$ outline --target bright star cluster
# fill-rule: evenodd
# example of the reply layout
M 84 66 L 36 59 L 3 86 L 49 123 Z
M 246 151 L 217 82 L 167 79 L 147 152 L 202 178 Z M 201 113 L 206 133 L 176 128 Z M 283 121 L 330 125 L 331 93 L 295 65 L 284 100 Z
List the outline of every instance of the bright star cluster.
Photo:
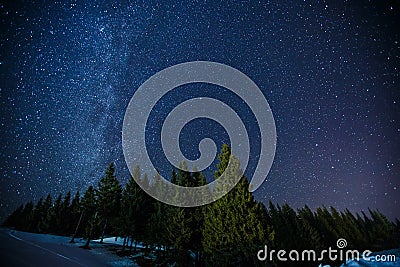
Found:
M 115 161 L 120 181 L 125 184 L 129 176 L 122 153 L 121 138 L 122 123 L 125 109 L 136 89 L 153 74 L 165 68 L 179 63 L 198 60 L 216 61 L 234 67 L 249 76 L 262 90 L 273 111 L 277 128 L 278 140 L 275 161 L 266 182 L 255 194 L 257 200 L 301 207 L 306 204 L 312 208 L 323 205 L 356 211 L 377 208 L 392 219 L 400 216 L 400 81 L 399 77 L 400 49 L 400 4 L 395 1 L 250 1 L 246 2 L 220 1 L 70 1 L 7 1 L 0 4 L 0 134 L 0 218 L 22 203 L 53 193 L 82 190 L 97 182 L 110 161 Z M 149 120 L 146 139 L 149 151 L 161 172 L 169 173 L 171 169 L 162 154 L 160 131 L 163 119 L 173 107 L 187 99 L 203 96 L 217 98 L 233 107 L 243 120 L 249 133 L 252 151 L 247 175 L 251 176 L 258 159 L 260 134 L 254 116 L 244 102 L 222 88 L 201 84 L 194 84 L 177 88 L 158 103 Z M 181 149 L 188 158 L 198 158 L 198 143 L 203 137 L 213 138 L 218 146 L 229 141 L 225 131 L 215 122 L 196 120 L 185 127 L 181 135 Z M 209 175 L 215 166 L 210 166 Z

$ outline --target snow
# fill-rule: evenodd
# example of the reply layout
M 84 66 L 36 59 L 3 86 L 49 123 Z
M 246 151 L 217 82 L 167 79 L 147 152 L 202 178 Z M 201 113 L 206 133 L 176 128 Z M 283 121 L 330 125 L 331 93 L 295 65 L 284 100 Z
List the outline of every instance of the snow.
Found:
M 104 244 L 116 245 L 123 246 L 123 244 L 124 238 L 120 237 L 117 237 L 117 240 L 116 237 L 107 237 L 109 238 L 104 238 L 103 241 Z M 145 247 L 142 243 L 138 243 L 136 246 L 138 249 L 142 248 L 146 248 Z M 95 242 L 100 243 L 101 239 L 97 239 L 95 240 L 92 241 Z M 129 239 L 129 244 L 125 245 L 128 247 L 130 246 L 130 242 L 131 242 Z M 135 246 L 135 244 L 136 243 L 133 243 L 133 246 Z M 135 239 L 134 241 L 132 242 L 135 242 Z
M 117 237 L 117 241 L 116 239 L 115 241 L 116 237 L 108 237 L 103 239 L 103 243 L 108 244 L 120 245 L 121 246 L 123 245 L 123 241 L 124 239 L 120 237 Z M 101 239 L 95 239 L 97 240 L 93 240 L 93 242 L 97 242 L 100 243 Z
M 135 266 L 139 267 L 139 265 L 134 264 L 131 260 L 127 258 L 123 258 L 123 259 L 115 261 L 109 262 L 110 265 L 113 266 L 117 267 L 124 266 L 137 267 Z

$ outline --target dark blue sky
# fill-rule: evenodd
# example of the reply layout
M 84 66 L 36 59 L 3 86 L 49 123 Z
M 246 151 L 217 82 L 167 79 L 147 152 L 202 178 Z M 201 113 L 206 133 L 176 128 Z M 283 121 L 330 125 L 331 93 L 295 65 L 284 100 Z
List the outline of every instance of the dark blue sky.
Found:
M 0 126 L 0 193 L 1 217 L 21 203 L 51 193 L 81 190 L 97 182 L 110 161 L 116 161 L 119 180 L 126 183 L 128 175 L 122 153 L 121 138 L 122 122 L 126 106 L 136 89 L 153 74 L 167 67 L 188 61 L 207 60 L 229 65 L 248 75 L 262 90 L 274 113 L 278 138 L 275 161 L 266 182 L 255 194 L 258 200 L 288 203 L 295 207 L 329 205 L 358 212 L 369 207 L 379 209 L 391 218 L 400 217 L 400 90 L 399 86 L 400 40 L 398 26 L 400 22 L 400 4 L 395 1 L 329 1 L 325 2 L 303 1 L 255 1 L 243 2 L 193 1 L 186 3 L 171 1 L 150 1 L 120 2 L 91 0 L 48 3 L 44 1 L 7 1 L 0 4 Z M 259 151 L 259 129 L 248 107 L 234 95 L 216 86 L 194 84 L 178 88 L 163 98 L 152 112 L 148 129 L 148 149 L 165 173 L 171 170 L 162 155 L 159 137 L 162 120 L 176 104 L 196 96 L 216 97 L 234 108 L 246 124 L 250 136 L 251 160 L 247 173 L 254 171 Z M 213 137 L 218 145 L 229 141 L 221 126 L 206 120 L 196 120 L 185 127 L 181 135 L 181 149 L 190 159 L 198 156 L 197 144 L 203 137 Z M 210 176 L 213 165 L 206 173 Z

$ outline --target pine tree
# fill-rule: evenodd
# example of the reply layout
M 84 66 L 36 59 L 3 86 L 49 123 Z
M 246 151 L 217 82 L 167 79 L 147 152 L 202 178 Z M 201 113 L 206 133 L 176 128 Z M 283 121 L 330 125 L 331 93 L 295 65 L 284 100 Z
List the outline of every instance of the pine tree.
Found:
M 46 220 L 48 227 L 47 226 L 47 231 L 48 233 L 59 234 L 59 231 L 62 226 L 61 213 L 62 198 L 62 194 L 60 193 L 54 202 L 53 206 L 48 211 Z
M 169 206 L 157 200 L 152 198 L 148 195 L 144 193 L 143 198 L 146 204 L 148 214 L 151 214 L 148 223 L 147 232 L 145 240 L 147 243 L 152 244 L 157 248 L 161 247 L 161 246 L 166 244 L 167 238 L 166 240 L 165 234 L 166 228 L 165 223 L 168 218 Z M 157 171 L 150 186 L 149 184 L 151 190 L 159 195 L 163 194 L 167 194 L 167 188 L 162 184 L 161 177 Z
M 32 218 L 29 229 L 27 230 L 30 232 L 39 232 L 38 230 L 38 226 L 44 212 L 43 207 L 43 198 L 40 198 L 36 204 L 34 208 Z
M 334 221 L 332 216 L 327 209 L 323 206 L 322 208 L 317 208 L 316 213 L 316 220 L 318 221 L 317 226 L 317 230 L 320 232 L 325 244 L 323 245 L 326 246 L 330 246 L 331 244 L 335 244 L 336 240 L 341 237 L 337 232 L 334 226 Z
M 395 235 L 395 224 L 391 223 L 382 213 L 377 210 L 372 211 L 371 209 L 368 209 L 372 219 L 372 223 L 369 230 L 370 238 L 372 242 L 371 246 L 375 247 L 378 249 L 388 249 L 387 244 L 395 243 L 393 239 Z
M 308 206 L 307 205 L 303 208 L 298 210 L 298 213 L 303 226 L 302 239 L 306 245 L 306 247 L 310 247 L 314 248 L 319 251 L 323 249 L 323 244 L 322 239 L 320 234 L 317 230 L 315 226 L 316 226 L 316 219 L 315 221 L 314 215 Z
M 3 223 L 2 226 L 5 227 L 15 227 L 20 224 L 20 219 L 21 221 L 23 211 L 24 209 L 24 205 L 22 204 L 9 215 Z
M 148 201 L 147 193 L 144 192 L 137 183 L 136 180 L 141 179 L 141 175 L 139 166 L 135 165 L 132 175 L 126 186 L 122 196 L 122 207 L 121 212 L 122 222 L 122 230 L 126 236 L 130 237 L 131 241 L 131 249 L 132 247 L 133 241 L 135 238 L 135 251 L 136 249 L 136 245 L 138 240 L 145 241 L 147 234 L 147 227 L 149 220 L 149 215 L 150 211 L 149 208 L 151 204 Z
M 175 207 L 171 207 L 167 224 L 166 231 L 167 237 L 169 241 L 173 248 L 172 252 L 178 266 L 187 266 L 189 261 L 189 243 L 192 237 L 193 229 L 190 227 L 192 223 L 192 218 L 188 212 L 187 208 Z
M 49 229 L 49 223 L 47 220 L 48 217 L 47 216 L 52 206 L 52 198 L 50 194 L 48 194 L 43 204 L 43 212 L 40 217 L 41 217 L 39 221 L 38 228 L 38 232 L 41 233 L 48 233 Z
M 173 250 L 171 251 L 172 255 L 175 259 L 178 266 L 187 266 L 189 259 L 189 251 L 192 247 L 190 242 L 193 238 L 193 234 L 194 210 L 196 210 L 191 208 L 173 207 L 171 206 L 168 210 L 168 217 L 166 229 L 167 242 L 173 247 Z M 194 186 L 194 182 L 192 177 L 188 171 L 186 163 L 182 162 L 179 167 L 176 179 L 178 185 L 187 187 Z M 189 195 L 184 197 L 190 197 Z
M 84 213 L 85 214 L 86 224 L 85 232 L 86 242 L 83 248 L 88 249 L 90 248 L 90 242 L 93 236 L 93 233 L 94 229 L 97 219 L 97 213 L 96 208 L 97 202 L 95 192 L 95 190 L 93 186 L 89 186 L 87 190 L 85 192 L 83 198 L 82 196 L 81 206 Z
M 341 223 L 344 230 L 343 237 L 344 235 L 347 239 L 348 243 L 353 244 L 353 247 L 362 248 L 367 248 L 367 244 L 364 239 L 364 237 L 362 233 L 360 228 L 357 225 L 357 220 L 351 212 L 350 212 L 347 208 L 343 214 L 342 212 L 342 223 Z
M 217 169 L 214 173 L 215 178 L 219 178 L 224 172 L 227 169 L 228 165 L 231 155 L 231 151 L 229 146 L 225 144 L 223 144 L 220 154 L 217 156 L 219 161 L 219 162 L 217 165 Z
M 167 236 L 167 226 L 166 222 L 167 222 L 169 217 L 170 211 L 173 207 L 163 203 L 159 201 L 153 201 L 153 211 L 150 216 L 148 231 L 148 236 L 147 241 L 152 244 L 154 244 L 157 249 L 163 246 L 167 250 L 172 244 Z
M 202 265 L 202 257 L 203 253 L 202 242 L 202 230 L 204 226 L 204 216 L 205 206 L 199 206 L 197 207 L 191 208 L 192 216 L 193 216 L 192 223 L 191 227 L 193 231 L 192 236 L 190 242 L 190 247 L 192 251 L 196 253 L 195 266 Z M 195 186 L 203 186 L 207 184 L 207 180 L 203 173 L 197 171 L 195 166 L 192 175 L 194 182 Z M 199 197 L 207 198 L 211 198 L 211 191 L 207 190 L 205 195 Z
M 295 236 L 299 236 L 303 233 L 302 224 L 298 218 L 296 213 L 289 205 L 285 203 L 281 208 L 280 221 L 281 222 L 280 227 L 276 227 L 277 230 L 276 235 L 282 239 L 281 243 L 285 244 L 285 247 L 289 249 L 305 249 L 307 248 L 302 246 L 303 240 L 300 238 L 292 238 Z M 279 228 L 279 233 L 278 231 Z
M 246 177 L 242 176 L 235 188 L 218 200 L 205 207 L 204 217 L 203 238 L 202 242 L 204 250 L 207 255 L 207 260 L 210 265 L 218 265 L 227 266 L 232 265 L 241 266 L 258 264 L 254 256 L 254 251 L 263 243 L 266 238 L 265 231 L 265 223 L 258 214 L 260 210 L 251 193 L 248 191 L 249 183 Z M 236 157 L 232 156 L 228 146 L 224 144 L 221 153 L 218 157 L 220 161 L 218 165 L 218 169 L 215 173 L 217 181 L 223 173 L 227 182 L 216 186 L 218 191 L 218 186 L 226 186 L 233 182 L 240 169 L 239 163 Z M 231 161 L 228 168 L 228 161 Z
M 116 224 L 115 219 L 119 216 L 121 202 L 122 188 L 120 184 L 115 175 L 115 168 L 114 163 L 111 163 L 107 169 L 105 176 L 101 178 L 98 184 L 98 190 L 96 191 L 98 208 L 98 214 L 101 219 L 103 223 L 103 227 L 100 244 L 103 242 L 104 236 L 109 224 L 112 227 Z
M 84 214 L 83 209 L 81 205 L 80 193 L 78 189 L 71 203 L 70 210 L 71 208 L 71 229 L 73 232 L 72 239 L 71 237 L 70 243 L 74 243 L 80 227 Z
M 177 175 L 174 167 L 172 167 L 171 176 L 171 183 L 178 185 L 176 184 L 178 184 L 177 179 Z
M 21 213 L 21 218 L 18 225 L 16 225 L 16 229 L 19 230 L 25 231 L 29 231 L 32 220 L 33 215 L 34 205 L 32 201 L 29 201 L 24 207 L 24 208 Z
M 63 235 L 66 235 L 71 234 L 70 230 L 73 223 L 71 220 L 71 211 L 70 207 L 71 197 L 71 193 L 72 192 L 68 191 L 63 200 L 61 204 L 60 217 L 61 217 L 62 225 L 61 225 L 59 233 Z

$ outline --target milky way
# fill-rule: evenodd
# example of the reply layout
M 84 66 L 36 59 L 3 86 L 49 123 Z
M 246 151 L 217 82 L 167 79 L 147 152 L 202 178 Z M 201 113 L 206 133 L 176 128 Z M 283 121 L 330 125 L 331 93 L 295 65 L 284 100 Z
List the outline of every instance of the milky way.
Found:
M 306 204 L 313 208 L 323 205 L 356 211 L 378 208 L 391 218 L 400 217 L 400 92 L 399 87 L 400 39 L 397 27 L 400 23 L 399 2 L 381 1 L 355 3 L 334 1 L 327 2 L 295 1 L 291 3 L 252 1 L 245 3 L 202 1 L 182 4 L 175 1 L 144 1 L 117 3 L 93 1 L 63 1 L 54 3 L 9 1 L 1 5 L 0 56 L 0 98 L 1 124 L 0 181 L 1 217 L 20 204 L 51 193 L 84 190 L 91 184 L 95 185 L 110 161 L 115 161 L 120 182 L 125 183 L 129 176 L 122 153 L 121 140 L 122 122 L 126 106 L 136 89 L 153 74 L 174 64 L 198 60 L 207 60 L 226 64 L 240 70 L 256 82 L 268 100 L 275 117 L 278 139 L 275 161 L 266 182 L 255 194 L 258 200 L 286 203 L 298 208 Z M 230 105 L 243 118 L 250 135 L 251 159 L 247 174 L 252 175 L 259 152 L 259 130 L 251 110 L 236 96 L 217 86 L 194 84 L 177 88 L 158 103 L 149 120 L 146 138 L 149 152 L 159 163 L 160 172 L 170 173 L 170 166 L 163 156 L 159 137 L 163 118 L 180 102 L 198 96 L 214 97 Z M 205 137 L 213 138 L 219 146 L 229 141 L 223 128 L 215 122 L 200 119 L 192 122 L 181 133 L 181 149 L 188 158 L 198 158 L 198 142 Z M 214 164 L 206 172 L 210 177 Z

